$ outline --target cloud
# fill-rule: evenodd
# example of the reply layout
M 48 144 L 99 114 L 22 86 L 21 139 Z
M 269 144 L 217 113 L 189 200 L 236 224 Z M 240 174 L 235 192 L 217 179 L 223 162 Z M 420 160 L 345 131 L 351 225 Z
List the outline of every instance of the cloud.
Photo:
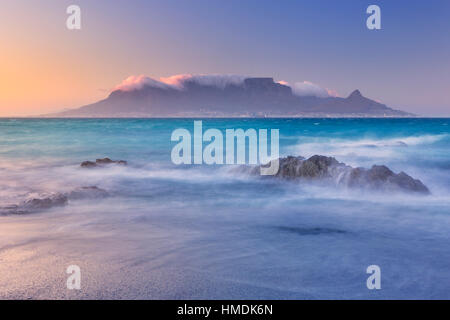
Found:
M 158 80 L 142 75 L 135 76 L 133 75 L 127 78 L 114 88 L 114 90 L 129 91 L 138 90 L 146 86 L 148 86 L 165 89 L 174 89 L 181 90 L 185 89 L 186 83 L 193 82 L 206 86 L 213 86 L 223 89 L 229 85 L 242 85 L 247 77 L 239 75 L 203 75 L 179 74 L 167 77 L 162 77 Z M 285 81 L 277 81 L 277 83 L 291 87 L 294 94 L 298 96 L 314 96 L 323 98 L 332 96 L 333 97 L 339 96 L 336 91 L 321 87 L 318 85 L 308 81 L 297 82 L 292 85 Z
M 290 86 L 288 82 L 283 80 L 279 81 L 276 82 L 276 83 L 287 86 Z
M 114 90 L 129 91 L 138 90 L 145 86 L 149 86 L 161 88 L 169 88 L 169 86 L 168 85 L 164 83 L 143 75 L 136 76 L 132 75 L 127 78 L 114 88 Z
M 336 90 L 332 89 L 325 88 L 325 89 L 327 92 L 329 96 L 334 97 L 338 97 L 340 96 L 338 92 Z
M 288 81 L 277 81 L 276 83 L 287 86 L 291 87 L 293 94 L 300 96 L 312 96 L 324 98 L 327 97 L 338 97 L 339 95 L 337 91 L 332 89 L 323 88 L 318 85 L 308 81 L 297 82 L 292 85 L 287 82 Z
M 158 80 L 142 75 L 135 76 L 135 75 L 130 76 L 124 80 L 114 88 L 114 90 L 129 91 L 138 90 L 146 86 L 148 86 L 166 89 L 172 88 L 173 89 L 183 90 L 187 82 L 195 82 L 201 85 L 208 86 L 214 86 L 222 89 L 229 85 L 241 85 L 247 77 L 238 75 L 201 75 L 179 74 L 167 77 L 162 77 Z
M 199 75 L 183 74 L 160 78 L 160 81 L 164 83 L 175 87 L 179 89 L 184 89 L 185 84 L 189 82 L 195 82 L 201 85 L 208 86 L 214 86 L 222 89 L 229 85 L 241 85 L 247 77 L 238 75 Z
M 294 83 L 291 87 L 294 94 L 300 96 L 314 96 L 323 98 L 328 97 L 329 97 L 329 92 L 325 89 L 311 82 L 307 81 L 302 81 L 304 82 L 298 82 Z
M 168 77 L 161 77 L 160 80 L 163 83 L 170 86 L 175 87 L 182 90 L 184 82 L 192 78 L 192 75 L 188 74 L 179 74 L 177 75 L 170 76 Z

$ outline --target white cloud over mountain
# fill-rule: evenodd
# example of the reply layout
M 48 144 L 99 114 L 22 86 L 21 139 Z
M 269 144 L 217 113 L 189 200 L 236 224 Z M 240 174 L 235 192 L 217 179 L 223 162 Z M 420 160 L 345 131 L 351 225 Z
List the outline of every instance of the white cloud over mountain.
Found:
M 298 96 L 313 96 L 322 98 L 331 97 L 337 97 L 338 93 L 334 90 L 327 89 L 308 81 L 304 81 L 302 82 L 295 82 L 292 86 L 285 82 L 285 85 L 287 85 L 291 87 L 294 94 Z
M 195 82 L 201 85 L 208 86 L 214 86 L 222 89 L 231 84 L 234 85 L 242 85 L 247 76 L 235 75 L 203 75 L 179 74 L 167 77 L 162 77 L 158 80 L 142 75 L 135 76 L 133 75 L 127 78 L 114 88 L 114 90 L 128 91 L 139 90 L 145 86 L 149 86 L 166 89 L 171 88 L 180 90 L 184 90 L 186 82 Z M 308 81 L 296 82 L 291 85 L 285 81 L 278 81 L 277 83 L 291 87 L 293 94 L 300 96 L 314 96 L 324 98 L 324 97 L 337 96 L 337 92 L 336 91 L 323 88 L 318 85 Z
M 218 87 L 222 89 L 231 84 L 236 85 L 241 85 L 247 77 L 238 75 L 199 75 L 183 74 L 178 75 L 172 75 L 174 76 L 160 78 L 160 81 L 166 84 L 171 85 L 180 89 L 183 89 L 186 82 L 195 82 L 201 85 Z
M 113 91 L 119 90 L 124 91 L 130 91 L 142 89 L 145 86 L 149 86 L 161 88 L 169 88 L 170 86 L 162 82 L 143 75 L 136 76 L 132 75 L 127 78 L 114 88 Z

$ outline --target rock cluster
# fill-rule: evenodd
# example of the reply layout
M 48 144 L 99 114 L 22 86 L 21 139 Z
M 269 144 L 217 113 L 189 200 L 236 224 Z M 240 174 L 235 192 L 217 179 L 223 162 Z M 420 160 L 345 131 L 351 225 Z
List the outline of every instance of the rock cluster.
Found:
M 104 197 L 108 196 L 108 192 L 95 186 L 88 186 L 77 188 L 69 192 L 57 192 L 34 194 L 29 195 L 27 199 L 18 204 L 0 208 L 0 214 L 22 214 L 36 212 L 60 206 L 64 206 L 68 204 L 69 200 L 91 199 L 96 198 Z
M 105 157 L 107 158 L 98 159 L 97 158 L 95 162 L 91 161 L 85 161 L 81 163 L 81 167 L 90 168 L 108 165 L 112 164 L 127 165 L 127 161 L 123 160 L 110 160 L 112 159 Z
M 374 165 L 369 169 L 359 167 L 354 168 L 338 161 L 332 157 L 315 155 L 307 159 L 300 156 L 297 157 L 291 156 L 279 159 L 279 172 L 274 177 L 291 180 L 297 179 L 310 180 L 320 180 L 329 181 L 339 186 L 344 186 L 352 188 L 367 188 L 376 190 L 414 192 L 424 194 L 430 194 L 429 189 L 419 180 L 414 178 L 403 172 L 396 174 L 387 167 L 383 165 Z M 261 168 L 260 167 L 246 167 L 245 170 L 252 174 L 259 174 Z

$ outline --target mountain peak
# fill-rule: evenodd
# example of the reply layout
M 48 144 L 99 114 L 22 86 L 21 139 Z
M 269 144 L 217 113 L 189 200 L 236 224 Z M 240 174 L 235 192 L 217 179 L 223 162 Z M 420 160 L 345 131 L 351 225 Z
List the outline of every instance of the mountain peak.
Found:
M 351 98 L 362 97 L 362 96 L 361 92 L 357 89 L 353 91 L 348 97 L 349 98 Z

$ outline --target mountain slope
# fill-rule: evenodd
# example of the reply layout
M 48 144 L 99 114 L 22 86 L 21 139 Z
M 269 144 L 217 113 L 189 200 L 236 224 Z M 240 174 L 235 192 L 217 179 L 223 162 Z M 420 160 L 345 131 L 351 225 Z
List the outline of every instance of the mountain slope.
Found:
M 348 98 L 305 96 L 299 96 L 294 94 L 290 86 L 274 82 L 272 78 L 246 78 L 240 83 L 226 83 L 220 86 L 212 83 L 204 83 L 189 79 L 183 82 L 182 87 L 167 85 L 144 84 L 140 87 L 129 89 L 116 89 L 105 99 L 98 102 L 75 109 L 51 115 L 57 117 L 200 117 L 204 116 L 221 117 L 262 116 L 314 116 L 333 115 L 340 116 L 344 115 L 365 116 L 407 116 L 411 114 L 391 109 L 382 104 L 364 97 L 356 89 Z

